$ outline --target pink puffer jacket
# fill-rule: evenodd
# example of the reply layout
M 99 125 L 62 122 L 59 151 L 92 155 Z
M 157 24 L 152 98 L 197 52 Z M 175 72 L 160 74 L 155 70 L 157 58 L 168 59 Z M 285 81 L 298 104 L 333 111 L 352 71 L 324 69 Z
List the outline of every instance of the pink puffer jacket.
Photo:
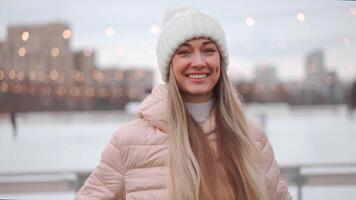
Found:
M 165 97 L 166 91 L 165 86 L 159 84 L 152 92 L 142 103 L 139 110 L 137 118 L 133 121 L 119 129 L 105 149 L 102 154 L 100 163 L 87 180 L 76 196 L 76 200 L 165 200 L 169 199 L 166 186 L 167 174 L 166 159 L 168 148 L 167 120 L 165 109 Z M 263 165 L 264 173 L 268 195 L 270 200 L 282 200 L 291 199 L 286 185 L 280 175 L 280 171 L 277 165 L 272 148 L 266 136 L 256 123 L 249 122 L 250 132 L 260 148 L 263 155 Z M 203 131 L 207 132 L 213 130 L 210 120 L 202 124 Z M 215 133 L 211 133 L 207 139 L 213 140 Z

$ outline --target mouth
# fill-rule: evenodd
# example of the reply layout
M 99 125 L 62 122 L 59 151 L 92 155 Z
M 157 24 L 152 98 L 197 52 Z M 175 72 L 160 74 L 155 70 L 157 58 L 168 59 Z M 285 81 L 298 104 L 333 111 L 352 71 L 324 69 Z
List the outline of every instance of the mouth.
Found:
M 188 74 L 187 77 L 193 79 L 203 79 L 209 76 L 209 73 L 202 73 L 200 74 Z

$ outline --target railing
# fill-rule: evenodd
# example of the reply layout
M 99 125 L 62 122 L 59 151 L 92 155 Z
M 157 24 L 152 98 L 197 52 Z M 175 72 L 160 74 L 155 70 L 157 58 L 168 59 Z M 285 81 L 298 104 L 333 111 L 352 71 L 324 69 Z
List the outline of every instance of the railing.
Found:
M 9 173 L 0 173 L 0 194 L 8 193 L 52 192 L 77 191 L 82 185 L 86 179 L 90 175 L 90 171 L 70 171 L 62 172 L 51 171 L 47 172 L 31 172 Z M 344 164 L 336 164 L 330 163 L 328 164 L 323 164 L 288 166 L 282 166 L 281 169 L 282 175 L 289 185 L 297 186 L 297 197 L 294 199 L 302 200 L 302 190 L 303 186 L 309 186 L 352 185 L 356 185 L 356 163 Z
M 356 163 L 345 163 L 341 164 L 327 163 L 322 164 L 314 164 L 295 166 L 281 167 L 282 175 L 289 185 L 293 185 L 297 186 L 297 200 L 302 200 L 302 190 L 303 186 L 318 186 L 355 185 L 356 187 Z

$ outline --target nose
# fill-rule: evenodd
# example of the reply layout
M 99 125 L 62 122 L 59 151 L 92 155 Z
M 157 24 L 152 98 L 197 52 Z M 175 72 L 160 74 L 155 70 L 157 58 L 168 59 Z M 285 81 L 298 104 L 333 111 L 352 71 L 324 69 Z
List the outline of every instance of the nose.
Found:
M 194 67 L 198 68 L 203 67 L 207 66 L 206 65 L 205 59 L 204 59 L 203 55 L 200 54 L 202 53 L 195 53 L 193 57 L 192 58 L 191 66 Z

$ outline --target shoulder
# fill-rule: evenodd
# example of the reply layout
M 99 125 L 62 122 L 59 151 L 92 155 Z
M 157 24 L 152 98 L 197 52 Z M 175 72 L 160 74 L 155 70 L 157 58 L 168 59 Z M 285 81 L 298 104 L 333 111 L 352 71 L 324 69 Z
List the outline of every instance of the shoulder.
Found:
M 274 154 L 272 146 L 259 121 L 255 119 L 249 119 L 248 122 L 249 129 L 251 137 L 259 148 L 261 155 L 262 162 L 261 165 L 264 175 L 267 192 L 269 196 L 269 199 L 274 199 L 283 200 L 292 199 L 288 191 L 288 188 L 286 183 L 281 176 L 280 169 Z
M 121 170 L 125 174 L 129 169 L 145 168 L 156 166 L 162 166 L 165 160 L 163 156 L 168 148 L 168 144 L 169 138 L 166 133 L 161 132 L 159 129 L 152 125 L 147 121 L 141 118 L 138 118 L 121 127 L 115 132 L 111 141 L 111 146 L 115 146 L 115 152 L 119 152 L 116 159 L 120 162 Z
M 259 121 L 254 119 L 250 119 L 248 123 L 249 125 L 249 129 L 251 136 L 253 140 L 257 146 L 261 154 L 263 163 L 263 167 L 268 175 L 269 171 L 274 171 L 274 169 L 278 168 L 277 164 L 275 163 L 275 159 L 273 149 L 266 134 L 265 133 Z
M 271 163 L 274 159 L 274 154 L 272 146 L 260 122 L 256 119 L 249 119 L 248 122 L 249 131 L 250 135 L 251 138 L 258 148 L 263 158 L 265 164 L 269 167 Z
M 145 145 L 149 145 L 165 143 L 166 141 L 165 133 L 162 132 L 147 121 L 141 118 L 136 118 L 130 122 L 118 128 L 115 132 L 112 139 L 112 142 L 116 147 L 121 148 L 130 146 Z
M 262 127 L 261 123 L 256 119 L 254 118 L 249 118 L 247 121 L 248 128 L 250 135 L 251 139 L 258 144 L 258 146 L 262 147 L 265 146 L 268 141 L 267 137 L 263 128 Z

